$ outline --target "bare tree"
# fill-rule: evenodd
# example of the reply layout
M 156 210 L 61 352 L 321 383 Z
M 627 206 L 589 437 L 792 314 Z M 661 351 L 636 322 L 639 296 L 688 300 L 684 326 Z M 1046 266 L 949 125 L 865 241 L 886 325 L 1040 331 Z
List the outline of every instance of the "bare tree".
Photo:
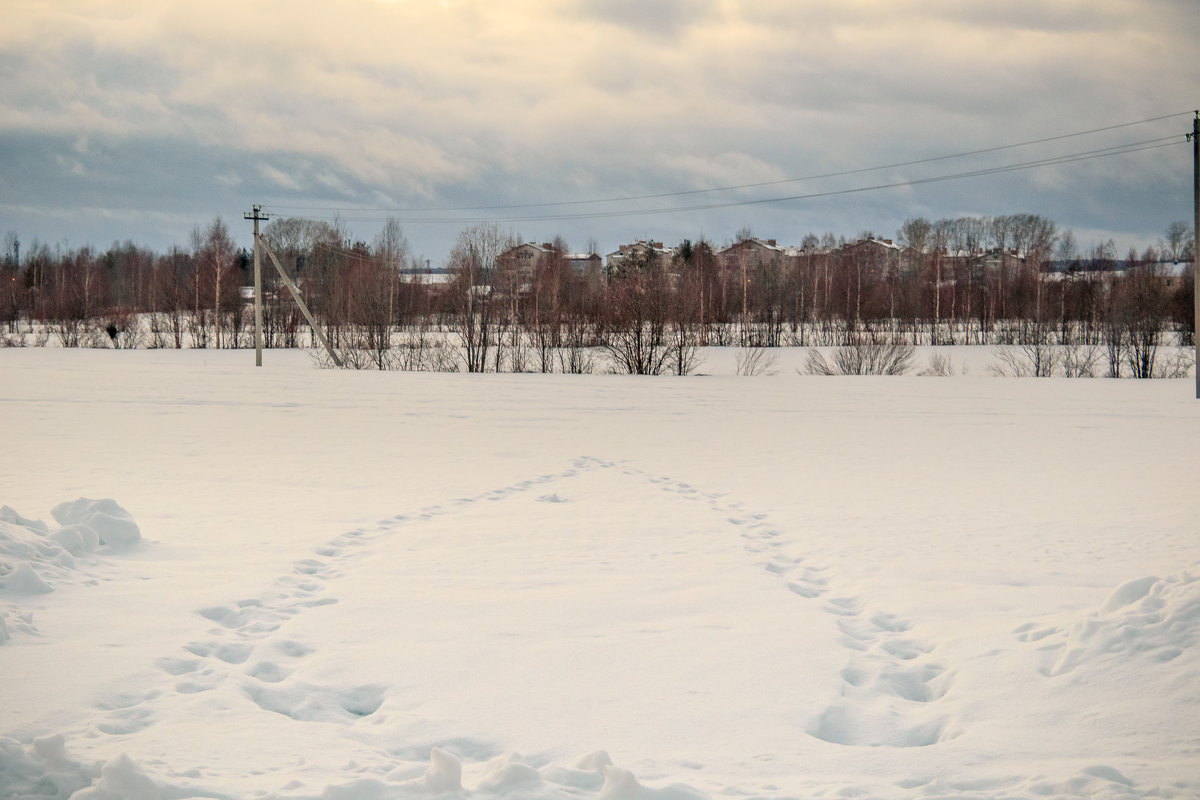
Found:
M 218 349 L 236 344 L 229 341 L 226 331 L 236 329 L 229 317 L 240 314 L 242 310 L 236 273 L 236 251 L 227 227 L 221 218 L 217 216 L 200 236 L 198 230 L 193 236 L 194 257 L 196 266 L 196 314 L 202 326 L 208 310 L 200 308 L 201 303 L 211 303 L 213 326 L 215 330 L 215 344 Z
M 85 344 L 90 321 L 107 305 L 105 277 L 91 248 L 86 246 L 77 250 L 60 252 L 50 261 L 51 281 L 49 295 L 43 309 L 43 320 L 63 347 L 78 347 Z
M 880 336 L 861 333 L 855 334 L 850 343 L 834 348 L 828 360 L 816 347 L 809 350 L 805 369 L 808 374 L 832 376 L 841 375 L 903 375 L 910 369 L 915 348 L 911 344 L 894 342 Z
M 568 291 L 569 269 L 565 257 L 565 249 L 560 249 L 557 245 L 536 262 L 527 308 L 521 325 L 529 334 L 536 349 L 537 369 L 544 373 L 553 372 L 556 361 L 555 353 L 563 344 L 564 310 L 564 295 Z
M 938 302 L 940 287 L 940 260 L 933 244 L 934 227 L 926 218 L 918 217 L 907 220 L 898 232 L 898 242 L 903 247 L 902 260 L 907 266 L 906 273 L 917 278 L 924 285 L 930 286 L 933 310 L 933 318 L 930 325 L 932 343 L 937 344 L 937 330 L 940 323 L 940 307 Z M 907 315 L 913 317 L 913 331 L 915 340 L 918 320 L 922 312 L 920 297 L 910 299 L 912 307 Z M 930 255 L 931 248 L 935 252 Z
M 1168 260 L 1176 262 L 1184 260 L 1189 249 L 1188 245 L 1193 243 L 1194 236 L 1191 226 L 1182 221 L 1173 221 L 1167 227 L 1161 249 Z
M 449 262 L 454 278 L 449 294 L 454 306 L 456 326 L 464 359 L 468 372 L 482 372 L 487 369 L 489 353 L 498 346 L 498 321 L 501 315 L 491 287 L 498 257 L 509 245 L 511 237 L 503 236 L 495 223 L 487 223 L 473 226 L 459 233 L 451 253 Z
M 1043 321 L 1035 323 L 1020 342 L 997 349 L 995 354 L 999 363 L 989 367 L 993 374 L 1000 376 L 1023 377 L 1052 377 L 1061 363 L 1062 353 L 1054 346 L 1050 336 L 1050 326 Z
M 778 360 L 778 353 L 768 348 L 758 347 L 740 348 L 735 356 L 735 371 L 738 376 L 745 376 L 770 375 L 774 373 Z
M 381 231 L 374 240 L 374 255 L 378 259 L 387 279 L 387 294 L 388 306 L 387 323 L 389 327 L 396 324 L 396 302 L 400 270 L 410 257 L 409 245 L 398 220 L 393 217 L 388 216 Z
M 654 248 L 647 248 L 627 258 L 624 268 L 609 287 L 604 342 L 604 348 L 610 357 L 613 371 L 627 374 L 658 375 L 665 371 L 671 362 L 672 350 L 668 328 L 670 300 L 666 273 Z
M 948 343 L 953 345 L 955 338 L 954 328 L 956 311 L 956 287 L 953 281 L 945 281 L 943 272 L 950 244 L 952 225 L 950 220 L 942 219 L 933 224 L 930 234 L 929 241 L 932 252 L 931 259 L 931 269 L 934 288 L 933 295 L 933 319 L 930 343 L 937 346 L 943 343 L 941 331 L 942 325 L 942 300 L 948 282 L 949 308 Z
M 1124 307 L 1122 315 L 1123 324 L 1128 340 L 1127 360 L 1132 377 L 1142 379 L 1155 378 L 1155 362 L 1167 320 L 1168 302 L 1164 282 L 1153 265 L 1143 265 L 1139 268 L 1131 269 L 1124 281 Z

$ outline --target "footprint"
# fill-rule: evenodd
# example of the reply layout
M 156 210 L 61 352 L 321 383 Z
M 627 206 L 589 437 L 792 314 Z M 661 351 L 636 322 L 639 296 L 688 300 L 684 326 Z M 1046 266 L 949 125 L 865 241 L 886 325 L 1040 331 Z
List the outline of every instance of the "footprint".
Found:
M 804 570 L 803 580 L 807 583 L 818 586 L 823 587 L 827 586 L 829 580 L 818 574 L 824 569 L 813 568 L 807 566 Z
M 866 649 L 863 645 L 875 641 L 878 635 L 874 632 L 865 630 L 852 618 L 838 619 L 837 626 L 845 638 L 843 642 L 858 649 Z
M 367 685 L 344 689 L 338 689 L 305 684 L 276 688 L 248 683 L 244 688 L 247 696 L 263 710 L 283 715 L 299 721 L 347 723 L 373 714 L 383 705 L 388 687 L 380 685 Z
M 243 642 L 225 643 L 209 641 L 205 642 L 192 642 L 184 646 L 185 650 L 201 658 L 213 657 L 230 664 L 239 664 L 244 662 L 248 659 L 252 649 L 251 645 Z M 167 671 L 164 663 L 173 663 L 186 661 L 179 659 L 163 659 L 158 663 Z
M 936 744 L 943 739 L 945 721 L 939 718 L 908 724 L 901 719 L 897 719 L 886 711 L 870 711 L 840 704 L 828 707 L 807 731 L 815 738 L 837 745 L 856 746 L 924 747 Z
M 247 672 L 247 674 L 263 682 L 270 683 L 278 683 L 284 680 L 291 673 L 272 662 L 267 661 L 257 664 Z
M 286 656 L 292 658 L 301 658 L 315 652 L 315 648 L 309 646 L 299 642 L 290 640 L 285 640 L 274 645 L 274 649 Z
M 912 639 L 897 639 L 887 641 L 882 644 L 881 648 L 890 655 L 903 660 L 911 660 L 916 658 L 929 652 L 932 648 L 921 644 Z
M 847 666 L 842 670 L 841 675 L 842 679 L 848 684 L 855 687 L 860 687 L 867 681 L 868 677 L 867 673 L 863 670 L 852 666 Z
M 905 632 L 911 628 L 911 624 L 895 615 L 881 612 L 875 615 L 871 619 L 871 623 L 880 630 L 888 632 Z
M 862 601 L 856 597 L 838 597 L 836 598 L 831 598 L 826 606 L 826 610 L 834 614 L 842 616 L 856 616 L 862 612 Z
M 249 612 L 245 609 L 237 610 L 222 606 L 215 606 L 201 609 L 197 612 L 203 617 L 227 628 L 237 628 L 245 624 L 249 616 Z
M 168 674 L 174 676 L 178 676 L 193 672 L 198 668 L 201 662 L 197 659 L 175 658 L 160 658 L 156 663 L 159 668 Z
M 111 735 L 121 735 L 137 733 L 149 727 L 154 721 L 152 713 L 148 709 L 142 708 L 128 708 L 113 713 L 105 720 L 98 722 L 95 726 L 100 732 Z
M 182 694 L 196 694 L 211 690 L 224 683 L 224 676 L 211 671 L 191 675 L 186 679 L 175 683 L 175 691 Z
M 212 653 L 216 646 L 214 642 L 192 642 L 184 646 L 184 649 L 202 658 L 206 658 Z
M 241 643 L 231 643 L 218 646 L 213 652 L 214 656 L 223 662 L 234 665 L 244 663 L 250 656 L 252 648 L 249 644 Z
M 156 690 L 142 691 L 117 692 L 102 696 L 96 703 L 96 709 L 119 712 L 134 708 L 146 702 L 157 698 L 161 694 Z
M 882 672 L 877 683 L 880 688 L 906 700 L 919 703 L 929 703 L 944 696 L 948 687 L 931 685 L 944 675 L 944 669 L 937 665 L 926 665 L 916 669 Z

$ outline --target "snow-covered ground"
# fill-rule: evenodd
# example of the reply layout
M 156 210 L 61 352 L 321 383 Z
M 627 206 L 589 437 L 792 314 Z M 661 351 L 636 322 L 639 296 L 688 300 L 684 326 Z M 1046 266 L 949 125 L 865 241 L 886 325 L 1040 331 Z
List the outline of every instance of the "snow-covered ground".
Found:
M 832 378 L 797 375 L 803 351 L 785 352 L 773 376 L 737 377 L 732 352 L 711 351 L 698 377 L 413 374 L 314 370 L 306 353 L 268 351 L 257 370 L 251 352 L 0 350 L 0 530 L 0 798 L 402 798 L 446 794 L 474 798 L 771 798 L 1200 797 L 1200 410 L 1192 382 L 990 378 L 988 349 L 952 351 L 957 377 Z

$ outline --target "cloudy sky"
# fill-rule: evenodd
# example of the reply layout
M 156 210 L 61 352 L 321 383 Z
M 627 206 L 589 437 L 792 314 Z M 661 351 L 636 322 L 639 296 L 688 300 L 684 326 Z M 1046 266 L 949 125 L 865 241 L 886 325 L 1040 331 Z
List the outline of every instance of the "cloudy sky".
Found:
M 0 30 L 0 231 L 53 243 L 108 245 L 124 238 L 159 250 L 187 243 L 190 230 L 219 216 L 249 245 L 246 211 L 256 202 L 274 214 L 340 219 L 355 237 L 370 241 L 388 214 L 399 219 L 415 251 L 441 264 L 456 233 L 471 221 L 489 219 L 530 241 L 562 235 L 575 250 L 594 240 L 603 253 L 632 238 L 729 240 L 741 227 L 790 245 L 810 232 L 891 236 L 906 218 L 1027 212 L 1049 216 L 1086 246 L 1111 236 L 1122 250 L 1155 242 L 1171 220 L 1191 220 L 1191 109 L 1200 106 L 1200 17 L 1194 0 L 377 0 L 229 2 L 225 0 L 6 0 Z M 1131 144 L 1166 145 L 1129 153 L 945 181 L 896 185 Z M 888 166 L 1155 119 L 1151 122 L 963 157 Z

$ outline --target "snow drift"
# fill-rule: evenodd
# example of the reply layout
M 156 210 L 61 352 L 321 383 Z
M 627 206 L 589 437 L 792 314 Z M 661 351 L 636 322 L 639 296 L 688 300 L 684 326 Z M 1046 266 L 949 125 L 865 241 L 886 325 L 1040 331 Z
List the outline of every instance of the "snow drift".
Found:
M 1200 545 L 1191 483 L 1200 428 L 1190 384 L 997 380 L 989 377 L 854 379 L 732 375 L 649 381 L 606 376 L 478 376 L 319 372 L 302 355 L 274 353 L 262 371 L 242 364 L 243 353 L 0 352 L 9 392 L 0 434 L 11 455 L 0 467 L 0 521 L 0 798 L 408 798 L 682 800 L 698 797 L 823 798 L 1184 798 L 1200 796 Z

